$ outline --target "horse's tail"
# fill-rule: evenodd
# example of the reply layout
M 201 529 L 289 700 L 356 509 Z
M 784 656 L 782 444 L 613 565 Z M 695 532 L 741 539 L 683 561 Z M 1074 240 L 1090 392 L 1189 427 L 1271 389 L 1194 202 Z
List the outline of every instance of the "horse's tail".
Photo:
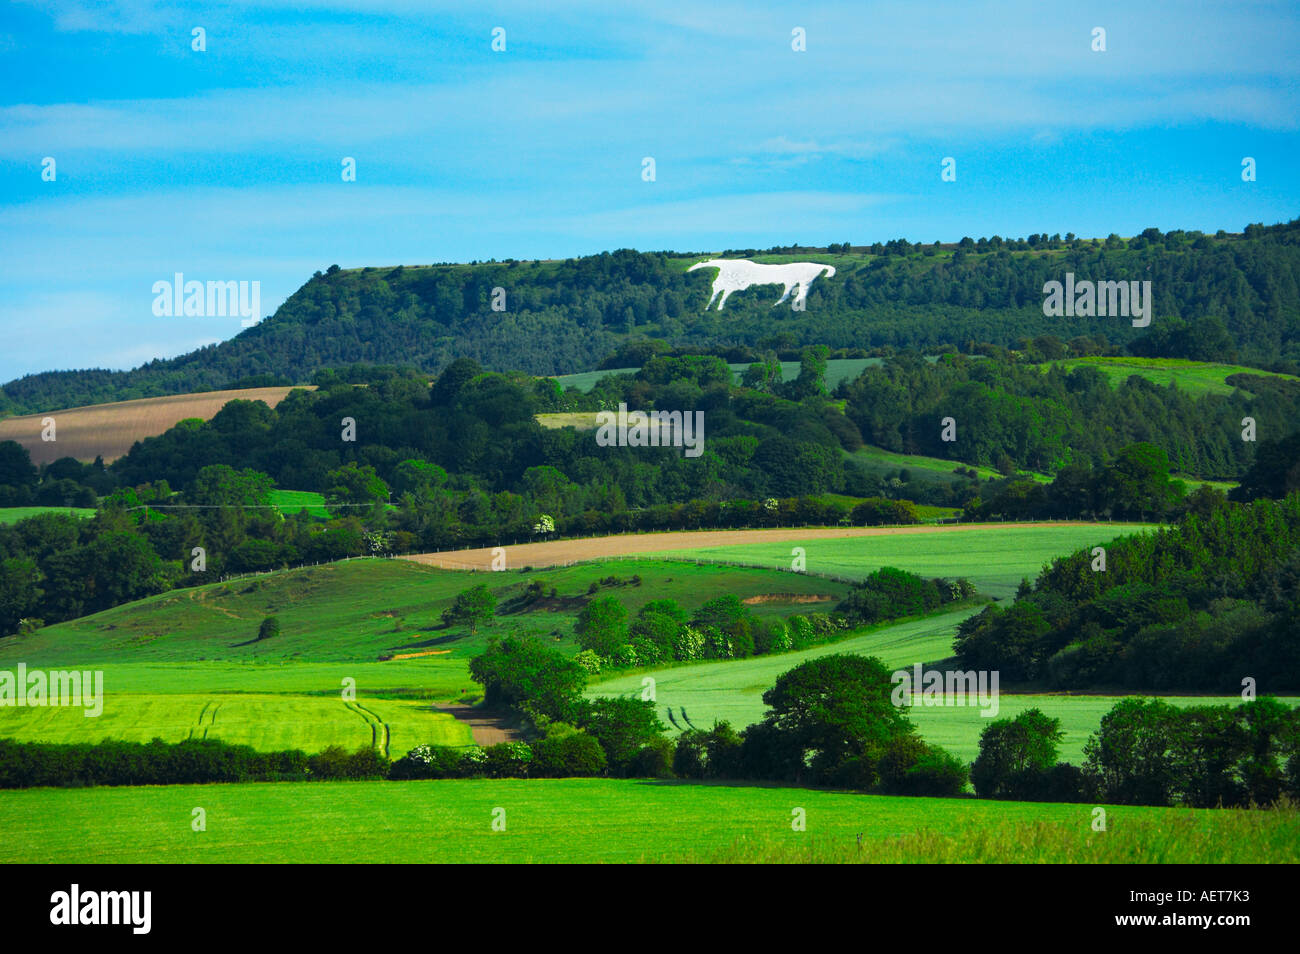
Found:
M 828 277 L 834 277 L 836 273 L 836 269 L 832 266 L 828 265 L 824 267 L 824 274 Z

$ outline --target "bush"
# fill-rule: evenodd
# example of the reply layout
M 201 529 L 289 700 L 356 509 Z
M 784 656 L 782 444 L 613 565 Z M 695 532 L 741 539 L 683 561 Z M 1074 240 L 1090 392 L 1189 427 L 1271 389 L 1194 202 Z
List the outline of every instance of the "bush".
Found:
M 389 778 L 397 780 L 458 778 L 461 761 L 461 752 L 457 749 L 445 746 L 419 745 L 418 746 L 411 750 L 402 758 L 394 762 L 390 769 Z
M 511 741 L 488 746 L 483 749 L 484 757 L 483 770 L 489 778 L 527 778 L 529 766 L 533 756 L 531 747 L 526 743 L 518 741 Z
M 779 618 L 771 617 L 754 624 L 754 649 L 756 654 L 769 654 L 782 653 L 788 651 L 793 647 L 787 624 Z
M 532 753 L 531 774 L 539 778 L 590 777 L 603 775 L 607 762 L 605 752 L 598 741 L 589 734 L 569 728 L 568 734 L 549 734 L 546 738 L 532 742 Z
M 351 754 L 340 746 L 332 745 L 307 759 L 308 770 L 313 778 L 330 780 L 383 778 L 389 774 L 391 766 L 387 759 L 380 753 L 370 747 L 363 747 Z
M 629 766 L 628 773 L 630 777 L 666 779 L 674 777 L 674 768 L 675 746 L 672 740 L 660 737 L 651 741 L 639 750 Z

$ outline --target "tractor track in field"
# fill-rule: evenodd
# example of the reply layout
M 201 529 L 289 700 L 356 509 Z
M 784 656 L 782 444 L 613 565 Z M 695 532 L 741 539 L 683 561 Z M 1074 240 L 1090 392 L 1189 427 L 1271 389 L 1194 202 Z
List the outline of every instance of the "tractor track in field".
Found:
M 673 551 L 692 550 L 733 545 L 796 542 L 806 540 L 929 534 L 955 534 L 992 528 L 1039 528 L 1047 526 L 1090 526 L 1096 521 L 1008 522 L 891 527 L 806 527 L 612 534 L 607 536 L 503 545 L 509 569 L 531 566 L 540 568 L 579 562 Z M 448 569 L 491 570 L 494 547 L 406 555 L 399 558 L 420 564 Z
M 345 701 L 344 706 L 361 717 L 371 729 L 372 735 L 372 747 L 379 750 L 387 759 L 389 755 L 389 747 L 391 739 L 391 727 L 374 713 L 358 703 Z
M 196 729 L 202 729 L 202 734 L 197 737 L 205 740 L 208 736 L 208 732 L 215 724 L 216 716 L 224 703 L 218 702 L 208 701 L 204 705 L 199 715 L 196 726 L 191 729 L 188 738 L 194 738 Z M 204 721 L 206 717 L 208 721 L 206 725 Z

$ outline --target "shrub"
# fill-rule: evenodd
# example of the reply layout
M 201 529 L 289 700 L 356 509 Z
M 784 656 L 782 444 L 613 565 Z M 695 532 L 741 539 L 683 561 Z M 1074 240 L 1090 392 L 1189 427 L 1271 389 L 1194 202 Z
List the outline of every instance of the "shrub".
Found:
M 518 741 L 511 741 L 488 746 L 483 749 L 484 759 L 483 768 L 486 775 L 492 778 L 522 778 L 527 776 L 529 765 L 533 755 L 531 747 L 526 743 Z
M 599 742 L 589 734 L 564 726 L 569 730 L 567 734 L 550 734 L 545 738 L 532 743 L 531 775 L 548 778 L 600 776 L 604 773 L 607 762 L 605 753 Z M 557 722 L 552 729 L 562 724 Z
M 639 750 L 629 766 L 628 773 L 630 777 L 666 779 L 674 777 L 674 744 L 672 740 L 660 737 L 650 741 Z

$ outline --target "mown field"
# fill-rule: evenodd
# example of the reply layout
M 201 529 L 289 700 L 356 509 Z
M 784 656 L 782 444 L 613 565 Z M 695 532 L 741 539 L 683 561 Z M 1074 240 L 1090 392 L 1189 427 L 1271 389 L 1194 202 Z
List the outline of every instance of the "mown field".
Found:
M 0 862 L 201 863 L 295 862 L 304 863 L 751 861 L 1070 861 L 1166 863 L 1293 862 L 1300 860 L 1300 817 L 1294 812 L 1217 811 L 1107 806 L 1106 832 L 1092 832 L 1093 806 L 872 796 L 773 786 L 737 786 L 601 779 L 563 780 L 456 780 L 423 782 L 279 783 L 135 788 L 45 789 L 0 792 Z M 793 809 L 804 809 L 806 831 L 792 830 Z M 194 808 L 203 808 L 207 830 L 193 831 Z M 505 831 L 493 831 L 493 819 L 504 819 Z

